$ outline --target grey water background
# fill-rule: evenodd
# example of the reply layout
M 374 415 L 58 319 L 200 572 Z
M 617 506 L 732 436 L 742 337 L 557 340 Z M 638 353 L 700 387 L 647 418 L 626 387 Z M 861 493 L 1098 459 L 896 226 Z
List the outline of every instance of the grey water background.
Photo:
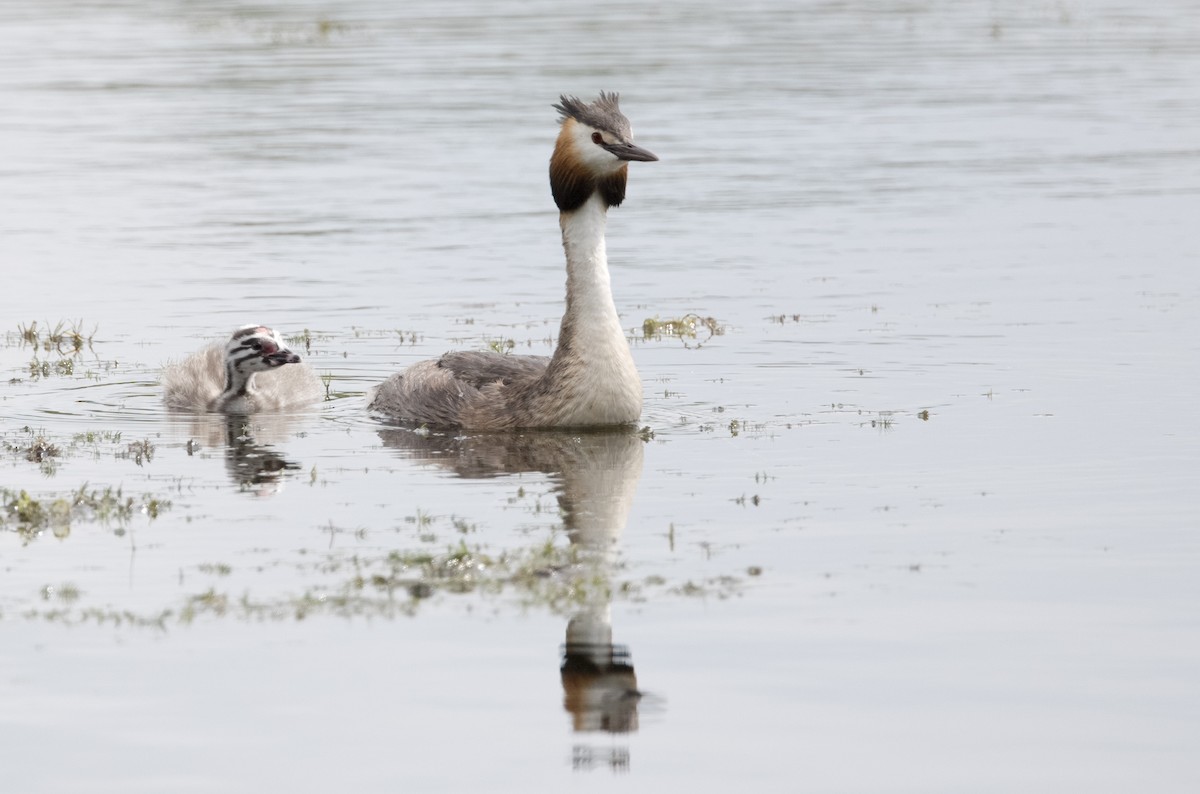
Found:
M 123 523 L 80 517 L 54 531 L 22 534 L 9 514 L 0 535 L 0 762 L 8 791 L 612 789 L 723 791 L 1194 791 L 1200 780 L 1200 493 L 1195 391 L 1200 331 L 1200 12 L 1189 2 L 323 3 L 49 2 L 0 4 L 0 313 L 5 490 L 49 501 L 85 488 L 121 488 L 137 508 Z M 545 177 L 560 92 L 588 96 L 617 89 L 640 142 L 663 159 L 632 166 L 628 201 L 609 216 L 613 287 L 646 389 L 645 434 L 549 440 L 430 438 L 388 429 L 364 413 L 364 391 L 403 365 L 458 347 L 548 353 L 562 308 L 561 244 Z M 158 401 L 157 370 L 247 321 L 310 337 L 304 357 L 330 379 L 332 399 L 312 411 L 239 428 L 167 415 Z M 390 560 L 468 549 L 493 559 L 539 559 L 549 546 L 560 562 L 511 582 L 482 570 L 385 589 Z M 616 665 L 589 690 L 560 669 L 562 644 L 577 627 L 612 635 Z M 78 354 L 30 346 L 18 328 L 65 320 L 95 334 Z M 712 316 L 724 333 L 642 338 L 644 320 Z M 65 451 L 42 466 L 21 452 L 39 434 Z

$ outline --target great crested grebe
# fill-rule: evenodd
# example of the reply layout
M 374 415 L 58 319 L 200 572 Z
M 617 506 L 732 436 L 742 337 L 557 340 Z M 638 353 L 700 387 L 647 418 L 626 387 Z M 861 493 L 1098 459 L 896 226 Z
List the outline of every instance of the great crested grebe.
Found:
M 605 245 L 607 208 L 620 205 L 625 196 L 629 161 L 657 161 L 656 155 L 634 144 L 629 121 L 618 108 L 618 94 L 602 92 L 592 104 L 564 95 L 555 107 L 561 115 L 561 127 L 550 162 L 549 175 L 552 195 L 558 207 L 567 271 L 566 308 L 553 356 L 513 356 L 487 352 L 451 352 L 436 360 L 418 362 L 378 386 L 370 398 L 370 409 L 407 423 L 488 431 L 529 428 L 602 427 L 636 423 L 643 405 L 641 383 L 613 301 Z
M 181 410 L 244 414 L 293 408 L 314 402 L 321 396 L 321 382 L 308 366 L 300 364 L 300 357 L 289 349 L 278 334 L 268 327 L 251 324 L 236 329 L 226 344 L 214 343 L 180 362 L 168 364 L 163 373 L 164 401 L 168 407 Z M 255 377 L 260 373 L 269 373 L 262 377 Z

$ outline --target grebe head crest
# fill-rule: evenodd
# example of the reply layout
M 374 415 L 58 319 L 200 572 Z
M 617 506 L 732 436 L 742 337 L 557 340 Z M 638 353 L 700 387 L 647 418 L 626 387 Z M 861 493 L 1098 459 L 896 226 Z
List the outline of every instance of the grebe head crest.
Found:
M 601 91 L 597 100 L 592 103 L 586 103 L 573 96 L 561 95 L 559 104 L 553 106 L 559 111 L 562 120 L 572 118 L 597 130 L 604 130 L 613 135 L 628 139 L 632 139 L 632 131 L 629 121 L 619 109 L 619 93 Z
M 608 206 L 616 206 L 623 202 L 627 177 L 627 162 L 632 161 L 653 162 L 659 158 L 651 152 L 634 144 L 631 124 L 619 107 L 619 95 L 614 92 L 601 92 L 595 102 L 587 103 L 573 96 L 561 95 L 559 104 L 553 105 L 560 113 L 562 126 L 551 161 L 550 178 L 553 196 L 561 211 L 570 212 L 580 207 L 594 193 L 599 192 Z

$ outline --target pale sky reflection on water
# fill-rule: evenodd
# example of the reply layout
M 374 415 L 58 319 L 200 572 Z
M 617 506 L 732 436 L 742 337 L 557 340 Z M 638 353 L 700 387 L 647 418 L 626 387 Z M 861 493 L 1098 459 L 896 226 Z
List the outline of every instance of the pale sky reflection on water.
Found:
M 6 501 L 23 491 L 49 505 L 84 488 L 132 499 L 128 517 L 76 510 L 70 522 L 23 534 L 11 514 L 0 527 L 0 724 L 6 786 L 26 792 L 398 788 L 422 791 L 579 789 L 822 791 L 1194 791 L 1196 783 L 1199 463 L 1192 402 L 1200 336 L 1196 212 L 1200 204 L 1200 20 L 1186 2 L 593 4 L 531 3 L 128 3 L 41 2 L 0 9 L 0 273 L 0 409 Z M 639 141 L 663 159 L 632 167 L 628 199 L 608 220 L 614 291 L 645 386 L 644 435 L 488 439 L 412 435 L 366 417 L 361 393 L 400 367 L 447 350 L 512 342 L 516 353 L 548 353 L 562 308 L 561 244 L 545 176 L 559 94 L 619 90 Z M 313 411 L 242 426 L 166 415 L 155 382 L 160 366 L 251 320 L 308 340 L 301 354 L 330 379 L 332 399 Z M 78 353 L 23 341 L 19 329 L 64 322 L 93 337 Z M 712 316 L 722 334 L 643 339 L 643 320 Z M 62 450 L 39 464 L 27 452 L 38 437 Z

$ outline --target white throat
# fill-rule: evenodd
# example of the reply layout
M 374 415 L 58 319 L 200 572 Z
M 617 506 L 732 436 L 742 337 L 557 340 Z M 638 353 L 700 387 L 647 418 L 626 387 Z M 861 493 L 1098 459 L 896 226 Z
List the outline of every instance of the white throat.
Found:
M 578 380 L 576 394 L 584 396 L 573 418 L 579 424 L 623 423 L 636 421 L 640 414 L 642 402 L 641 383 L 613 301 L 605 243 L 606 205 L 599 193 L 594 193 L 581 207 L 560 217 L 567 267 L 567 307 L 557 356 L 568 355 L 579 364 L 574 373 Z
M 621 337 L 622 347 L 627 347 L 622 334 L 613 299 L 606 252 L 605 231 L 607 210 L 599 194 L 594 194 L 578 210 L 561 215 L 562 235 L 567 264 L 568 311 L 582 324 L 577 330 L 603 330 L 606 337 L 614 332 Z

